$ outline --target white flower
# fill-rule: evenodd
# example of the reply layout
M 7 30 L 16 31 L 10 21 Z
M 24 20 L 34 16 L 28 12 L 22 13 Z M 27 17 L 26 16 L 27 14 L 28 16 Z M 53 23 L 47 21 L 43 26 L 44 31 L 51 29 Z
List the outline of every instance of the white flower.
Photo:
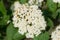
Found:
M 36 5 L 41 6 L 43 1 L 44 0 L 30 0 L 27 2 L 31 5 Z
M 25 34 L 26 35 L 26 38 L 34 38 L 34 35 L 37 36 L 41 33 L 41 30 L 45 30 L 45 27 L 46 27 L 46 22 L 44 18 L 44 16 L 42 16 L 42 13 L 40 9 L 39 10 L 37 5 L 30 5 L 30 6 L 28 4 L 26 5 L 26 4 L 23 4 L 22 5 L 20 3 L 19 4 L 18 3 L 16 5 L 20 5 L 20 7 L 19 6 L 16 8 L 16 6 L 14 6 L 15 8 L 14 8 L 15 10 L 13 10 L 14 12 L 13 12 L 13 24 L 14 24 L 14 27 L 18 27 L 19 28 L 18 31 L 20 34 L 24 35 Z M 15 2 L 16 3 L 16 2 Z M 14 5 L 15 5 L 15 4 Z
M 44 0 L 38 0 L 38 2 L 42 2 Z
M 58 3 L 60 3 L 60 0 L 53 0 L 53 2 Z
M 30 33 L 27 33 L 26 36 L 26 38 L 34 38 L 34 34 Z
M 51 35 L 52 40 L 60 40 L 60 25 L 59 26 L 58 25 L 56 29 L 53 33 L 52 31 L 52 37 Z
M 12 5 L 11 9 L 14 10 L 16 10 L 21 7 L 21 4 L 17 1 Z

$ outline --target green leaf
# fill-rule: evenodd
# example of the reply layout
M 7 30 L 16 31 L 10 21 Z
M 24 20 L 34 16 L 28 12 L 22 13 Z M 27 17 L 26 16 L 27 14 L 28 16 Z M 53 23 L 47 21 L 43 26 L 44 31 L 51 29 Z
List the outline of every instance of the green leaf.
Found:
M 12 4 L 17 0 L 6 0 L 11 4 Z
M 21 39 L 25 38 L 25 36 L 20 34 L 17 32 L 13 37 L 14 40 L 23 40 Z
M 2 40 L 1 37 L 0 40 Z
M 57 9 L 55 13 L 54 15 L 53 13 L 53 18 L 56 18 L 60 13 L 60 9 Z
M 2 40 L 7 40 L 6 37 Z
M 58 10 L 55 12 L 60 13 L 60 9 L 56 9 Z
M 54 25 L 53 21 L 49 18 L 47 18 L 47 26 L 52 27 L 54 27 Z
M 39 35 L 39 36 L 34 38 L 33 40 L 49 40 L 49 34 L 50 33 L 46 32 Z
M 1 34 L 0 32 L 0 36 L 1 38 Z
M 47 24 L 46 31 L 48 31 L 55 26 L 54 25 L 54 24 L 52 20 L 48 17 L 46 17 Z
M 18 28 L 14 28 L 13 24 L 11 22 L 10 24 L 7 28 L 7 35 L 6 39 L 9 40 L 20 40 L 24 38 L 25 38 L 25 36 L 18 33 Z
M 54 0 L 47 0 L 47 4 L 48 8 L 52 13 L 51 13 L 53 18 L 55 19 L 58 14 L 56 12 L 57 8 L 57 4 L 52 1 Z
M 60 20 L 60 13 L 58 17 Z
M 60 4 L 58 4 L 58 7 L 60 7 Z
M 57 10 L 58 16 L 57 15 L 58 18 L 59 23 L 60 21 L 60 9 Z
M 55 20 L 56 18 L 58 14 L 58 12 L 57 14 L 56 12 L 52 14 L 52 16 Z
M 17 31 L 16 27 L 15 29 L 12 23 L 11 22 L 7 28 L 7 34 L 6 32 L 7 36 L 7 38 L 6 36 L 7 40 L 13 40 L 13 37 L 14 35 Z
M 9 19 L 9 16 L 5 15 L 2 19 L 1 21 L 0 19 L 0 25 L 6 25 Z
M 19 2 L 23 4 L 28 2 L 28 0 L 20 0 L 21 1 Z
M 0 11 L 4 14 L 2 15 L 6 15 L 7 11 L 5 8 L 3 1 L 0 1 Z
M 3 0 L 1 0 L 0 3 L 0 13 L 3 15 L 0 17 L 1 21 L 0 19 L 0 25 L 6 25 L 8 20 L 9 20 L 9 16 L 7 15 L 7 11 L 4 5 Z
M 53 0 L 47 0 L 47 5 L 50 11 L 55 12 L 57 8 L 57 4 L 54 3 Z

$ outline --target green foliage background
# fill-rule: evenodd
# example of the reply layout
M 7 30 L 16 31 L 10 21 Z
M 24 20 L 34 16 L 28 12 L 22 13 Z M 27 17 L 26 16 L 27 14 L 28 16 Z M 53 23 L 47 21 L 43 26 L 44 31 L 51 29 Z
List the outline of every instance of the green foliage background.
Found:
M 12 4 L 16 1 L 18 1 L 16 0 L 0 0 L 0 40 L 47 40 L 51 40 L 51 37 L 50 36 L 52 32 L 56 27 L 56 26 L 60 24 L 60 4 L 57 4 L 55 3 L 51 0 L 46 0 L 41 4 L 43 4 L 41 8 L 42 11 L 44 16 L 45 16 L 45 20 L 47 21 L 47 26 L 45 31 L 43 30 L 41 34 L 37 37 L 35 37 L 32 39 L 30 38 L 28 39 L 24 36 L 26 35 L 21 35 L 17 32 L 18 30 L 18 28 L 14 28 L 13 24 L 12 23 L 12 12 L 10 8 Z M 17 0 L 21 3 L 23 3 L 21 4 L 28 2 L 28 0 Z M 7 24 L 7 21 L 10 20 L 10 23 Z

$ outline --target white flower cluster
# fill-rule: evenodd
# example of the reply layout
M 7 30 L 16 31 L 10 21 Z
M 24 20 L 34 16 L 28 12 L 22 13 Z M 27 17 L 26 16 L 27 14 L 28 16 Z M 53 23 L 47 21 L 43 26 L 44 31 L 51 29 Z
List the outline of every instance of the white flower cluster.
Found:
M 41 33 L 41 30 L 45 30 L 46 25 L 46 21 L 45 20 L 43 15 L 42 17 L 42 13 L 40 9 L 38 9 L 38 6 L 34 5 L 29 6 L 28 4 L 20 4 L 19 2 L 15 2 L 14 5 L 13 20 L 14 27 L 18 27 L 19 28 L 18 32 L 23 35 L 25 34 L 26 36 L 26 38 L 34 38 L 34 35 L 37 36 Z
M 41 6 L 43 1 L 44 0 L 30 0 L 27 2 L 31 5 L 36 5 Z
M 53 2 L 58 3 L 60 3 L 60 0 L 53 0 Z
M 60 40 L 60 25 L 59 26 L 58 25 L 56 29 L 53 33 L 52 31 L 52 37 L 51 35 L 52 40 Z

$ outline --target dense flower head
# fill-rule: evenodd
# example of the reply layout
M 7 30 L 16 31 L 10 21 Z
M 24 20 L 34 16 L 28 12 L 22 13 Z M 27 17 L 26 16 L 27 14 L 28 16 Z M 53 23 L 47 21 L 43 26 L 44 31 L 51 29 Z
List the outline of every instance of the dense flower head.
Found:
M 53 2 L 58 3 L 60 3 L 60 0 L 53 0 Z
M 58 26 L 57 27 L 53 33 L 52 31 L 52 37 L 51 35 L 52 40 L 60 40 L 60 25 Z
M 43 15 L 42 16 L 42 11 L 39 9 L 37 5 L 33 5 L 29 6 L 28 4 L 21 4 L 17 1 L 18 2 L 15 2 L 12 8 L 14 12 L 13 13 L 13 21 L 14 27 L 18 27 L 18 29 L 19 27 L 18 32 L 23 35 L 25 34 L 27 39 L 28 38 L 34 38 L 34 35 L 37 36 L 41 33 L 41 30 L 45 30 L 46 24 L 46 22 Z

